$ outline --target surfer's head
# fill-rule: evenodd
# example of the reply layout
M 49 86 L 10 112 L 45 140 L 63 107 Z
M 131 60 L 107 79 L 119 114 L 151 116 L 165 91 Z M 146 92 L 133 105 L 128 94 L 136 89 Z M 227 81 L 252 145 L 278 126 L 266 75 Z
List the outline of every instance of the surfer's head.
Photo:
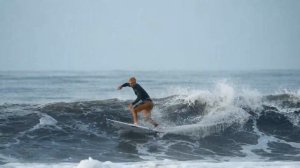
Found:
M 128 82 L 131 87 L 133 87 L 136 83 L 136 78 L 134 77 L 130 77 L 132 78 L 129 78 Z

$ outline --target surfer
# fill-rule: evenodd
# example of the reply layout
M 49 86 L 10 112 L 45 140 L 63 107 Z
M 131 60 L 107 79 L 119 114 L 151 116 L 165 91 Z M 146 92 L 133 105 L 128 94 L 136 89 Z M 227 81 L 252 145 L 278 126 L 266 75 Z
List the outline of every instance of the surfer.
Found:
M 154 105 L 150 97 L 144 89 L 137 83 L 136 84 L 136 79 L 135 77 L 131 77 L 128 82 L 129 83 L 125 83 L 117 88 L 120 90 L 124 87 L 132 87 L 134 91 L 137 96 L 136 100 L 130 104 L 128 106 L 132 114 L 135 126 L 136 125 L 138 125 L 138 120 L 137 113 L 143 111 L 143 115 L 145 120 L 146 121 L 157 127 L 158 125 L 151 117 L 151 110 L 152 110 Z

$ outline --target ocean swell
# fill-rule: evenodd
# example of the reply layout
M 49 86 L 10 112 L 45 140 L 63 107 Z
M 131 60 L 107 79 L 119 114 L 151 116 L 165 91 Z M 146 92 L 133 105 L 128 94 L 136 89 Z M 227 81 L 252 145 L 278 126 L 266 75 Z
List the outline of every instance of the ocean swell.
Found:
M 244 158 L 258 160 L 295 160 L 300 161 L 300 129 L 299 125 L 300 109 L 300 103 L 299 96 L 292 94 L 284 94 L 262 95 L 255 92 L 246 92 L 238 94 L 232 88 L 222 85 L 213 91 L 202 91 L 189 94 L 180 94 L 167 97 L 154 99 L 155 107 L 151 116 L 159 122 L 161 128 L 166 133 L 159 135 L 144 135 L 133 133 L 121 133 L 118 129 L 111 126 L 105 119 L 112 119 L 131 123 L 132 119 L 127 106 L 131 101 L 127 100 L 112 99 L 92 101 L 60 102 L 43 105 L 7 104 L 0 106 L 0 130 L 1 134 L 0 161 L 4 163 L 10 161 L 7 157 L 24 161 L 79 161 L 91 156 L 101 161 L 137 161 L 159 159 L 191 160 L 224 160 L 238 158 Z M 141 117 L 140 123 L 147 126 L 144 122 Z

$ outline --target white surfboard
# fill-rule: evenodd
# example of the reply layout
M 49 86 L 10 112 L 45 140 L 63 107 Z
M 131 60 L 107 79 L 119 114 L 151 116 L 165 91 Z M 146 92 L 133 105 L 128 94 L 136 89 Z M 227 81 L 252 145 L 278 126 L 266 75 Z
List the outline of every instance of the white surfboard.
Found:
M 126 131 L 130 132 L 131 130 L 131 132 L 142 133 L 162 133 L 162 131 L 157 130 L 142 126 L 132 124 L 119 121 L 108 119 L 107 120 L 109 123 L 110 121 L 110 124 L 117 128 L 119 128 Z

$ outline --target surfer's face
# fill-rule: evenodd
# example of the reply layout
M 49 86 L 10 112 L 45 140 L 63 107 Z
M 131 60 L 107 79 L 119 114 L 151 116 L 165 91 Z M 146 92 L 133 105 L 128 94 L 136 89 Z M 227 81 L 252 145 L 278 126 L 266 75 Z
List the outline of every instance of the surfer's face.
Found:
M 129 85 L 132 87 L 137 83 L 133 81 L 129 81 Z
M 136 84 L 136 79 L 133 77 L 131 77 L 128 82 L 131 88 L 132 87 Z

